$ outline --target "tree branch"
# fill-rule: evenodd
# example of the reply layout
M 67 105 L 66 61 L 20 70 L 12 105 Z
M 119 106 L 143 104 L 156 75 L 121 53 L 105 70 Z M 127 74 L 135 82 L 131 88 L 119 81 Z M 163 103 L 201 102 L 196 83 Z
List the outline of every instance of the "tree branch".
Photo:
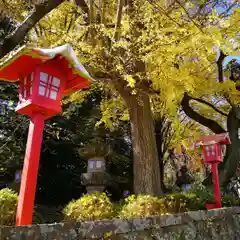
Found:
M 100 19 L 101 24 L 104 24 L 105 22 L 105 4 L 104 0 L 101 0 L 100 9 L 102 10 L 100 11 L 101 17 L 101 21 Z
M 233 1 L 233 2 L 225 11 L 220 14 L 220 17 L 226 17 L 229 12 L 236 6 L 237 6 L 237 1 Z
M 175 19 L 170 16 L 170 14 L 169 14 L 165 11 L 164 10 L 162 7 L 155 3 L 151 0 L 148 0 L 149 3 L 158 10 L 162 13 L 173 22 L 179 27 L 182 27 L 182 25 L 178 23 Z
M 210 107 L 217 112 L 222 115 L 227 117 L 228 115 L 229 114 L 225 113 L 216 107 L 212 104 L 202 99 L 198 98 L 191 97 L 191 100 L 194 100 L 204 104 Z
M 0 42 L 0 58 L 4 57 L 7 54 L 11 51 L 22 41 L 23 41 L 28 32 L 34 27 L 39 20 L 52 10 L 59 6 L 65 0 L 46 0 L 41 3 L 36 4 L 33 10 L 27 18 L 21 23 L 19 27 L 18 27 L 10 34 Z
M 118 0 L 118 4 L 117 13 L 116 20 L 115 31 L 113 37 L 113 41 L 118 41 L 119 39 L 119 31 L 121 26 L 122 14 L 123 7 L 124 3 L 124 0 Z
M 181 105 L 186 115 L 192 119 L 196 121 L 204 126 L 208 128 L 212 131 L 217 134 L 225 132 L 225 129 L 218 124 L 218 123 L 213 120 L 207 118 L 194 111 L 190 106 L 190 100 L 192 100 L 192 98 L 186 93 L 185 93 L 181 103 Z
M 93 0 L 89 0 L 89 11 L 88 15 L 89 17 L 89 21 L 90 25 L 94 23 L 94 1 Z
M 227 57 L 227 55 L 226 55 L 221 51 L 223 50 L 220 50 L 220 55 L 218 59 L 216 65 L 217 63 L 218 73 L 218 78 L 219 82 L 223 82 L 223 62 L 226 56 Z
M 205 32 L 201 29 L 201 28 L 190 15 L 187 10 L 184 6 L 185 5 L 182 5 L 180 1 L 176 0 L 174 1 L 177 2 L 179 6 L 183 9 L 190 21 L 203 33 Z

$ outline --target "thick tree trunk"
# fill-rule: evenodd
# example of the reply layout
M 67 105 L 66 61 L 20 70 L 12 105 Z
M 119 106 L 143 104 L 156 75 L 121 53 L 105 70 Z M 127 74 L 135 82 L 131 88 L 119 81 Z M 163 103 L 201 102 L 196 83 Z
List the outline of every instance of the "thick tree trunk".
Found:
M 157 146 L 158 158 L 159 165 L 160 175 L 160 181 L 161 189 L 165 194 L 166 188 L 164 182 L 164 157 L 162 153 L 162 141 L 159 140 L 161 139 L 156 133 L 155 137 L 156 135 L 156 142 Z
M 166 188 L 164 182 L 164 163 L 163 158 L 164 160 L 164 155 L 162 151 L 162 147 L 163 143 L 162 138 L 162 124 L 157 125 L 155 120 L 155 133 L 157 148 L 159 164 L 160 172 L 160 182 L 162 191 L 165 192 Z
M 160 171 L 157 150 L 153 119 L 150 104 L 149 96 L 143 93 L 139 93 L 136 95 L 131 95 L 125 96 L 125 100 L 129 110 L 130 120 L 131 121 L 132 139 L 134 162 L 134 192 L 137 194 L 148 194 L 157 196 L 162 194 L 162 191 L 160 183 Z
M 164 183 L 164 166 L 163 157 L 159 157 L 159 161 L 160 175 L 160 181 L 161 189 L 165 194 L 166 188 L 166 187 Z
M 240 153 L 240 141 L 238 137 L 238 128 L 240 128 L 240 122 L 238 118 L 236 113 L 237 109 L 238 108 L 234 107 L 230 110 L 229 115 L 227 121 L 227 127 L 231 141 L 231 145 L 228 145 L 226 155 L 223 163 L 221 167 L 220 165 L 220 182 L 222 186 L 226 185 L 229 181 L 231 177 L 233 177 L 236 172 L 238 165 L 239 167 Z

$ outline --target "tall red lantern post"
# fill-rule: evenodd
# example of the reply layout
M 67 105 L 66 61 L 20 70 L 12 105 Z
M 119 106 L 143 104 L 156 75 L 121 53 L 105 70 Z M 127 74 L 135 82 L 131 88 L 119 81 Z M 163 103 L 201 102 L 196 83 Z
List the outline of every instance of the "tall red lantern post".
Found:
M 222 145 L 231 144 L 231 142 L 229 138 L 228 133 L 222 133 L 224 134 L 219 134 L 207 136 L 202 138 L 196 142 L 196 147 L 201 146 L 203 147 L 203 153 L 205 161 L 205 164 L 211 164 L 212 175 L 212 179 L 214 187 L 214 191 L 215 203 L 213 204 L 206 204 L 206 209 L 220 208 L 222 207 L 221 200 L 220 186 L 219 182 L 218 169 L 218 164 L 222 162 L 223 162 L 222 149 Z
M 61 113 L 61 101 L 62 97 L 78 90 L 89 87 L 89 81 L 90 77 L 87 72 L 77 58 L 70 44 L 52 49 L 43 49 L 23 47 L 13 54 L 4 62 L 0 66 L 0 79 L 12 82 L 19 82 L 19 103 L 15 111 L 31 118 L 24 162 L 16 220 L 16 226 L 32 224 L 32 219 L 38 172 L 40 154 L 44 124 L 45 120 Z

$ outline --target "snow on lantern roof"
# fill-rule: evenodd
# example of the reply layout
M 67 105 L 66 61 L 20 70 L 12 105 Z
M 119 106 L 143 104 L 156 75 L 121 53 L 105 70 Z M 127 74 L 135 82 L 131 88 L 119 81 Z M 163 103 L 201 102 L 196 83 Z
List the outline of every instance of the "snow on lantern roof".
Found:
M 65 88 L 64 95 L 66 95 L 82 88 L 87 88 L 90 86 L 89 82 L 92 78 L 84 67 L 79 61 L 73 50 L 72 46 L 69 44 L 64 45 L 50 49 L 43 49 L 31 47 L 24 46 L 20 48 L 16 51 L 10 53 L 6 60 L 0 63 L 0 80 L 15 82 L 19 81 L 20 77 L 30 73 L 31 71 L 39 65 L 49 60 L 59 57 L 64 58 L 71 67 L 69 68 L 70 72 L 66 89 Z

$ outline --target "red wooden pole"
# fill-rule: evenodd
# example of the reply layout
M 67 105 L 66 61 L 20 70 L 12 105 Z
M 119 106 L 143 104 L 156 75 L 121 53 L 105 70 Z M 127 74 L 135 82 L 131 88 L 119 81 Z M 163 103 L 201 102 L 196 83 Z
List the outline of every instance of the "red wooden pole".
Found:
M 218 163 L 216 162 L 217 163 L 212 163 L 212 178 L 214 187 L 214 191 L 215 201 L 216 202 L 215 206 L 216 208 L 220 208 L 222 207 L 221 200 L 220 186 L 219 182 L 218 169 Z
M 16 221 L 16 226 L 28 225 L 32 224 L 32 219 L 34 204 L 35 194 L 37 181 L 39 162 L 41 148 L 42 138 L 44 126 L 44 117 L 42 113 L 37 113 L 32 117 L 29 128 L 27 144 L 25 156 L 21 182 L 20 192 L 17 210 Z

